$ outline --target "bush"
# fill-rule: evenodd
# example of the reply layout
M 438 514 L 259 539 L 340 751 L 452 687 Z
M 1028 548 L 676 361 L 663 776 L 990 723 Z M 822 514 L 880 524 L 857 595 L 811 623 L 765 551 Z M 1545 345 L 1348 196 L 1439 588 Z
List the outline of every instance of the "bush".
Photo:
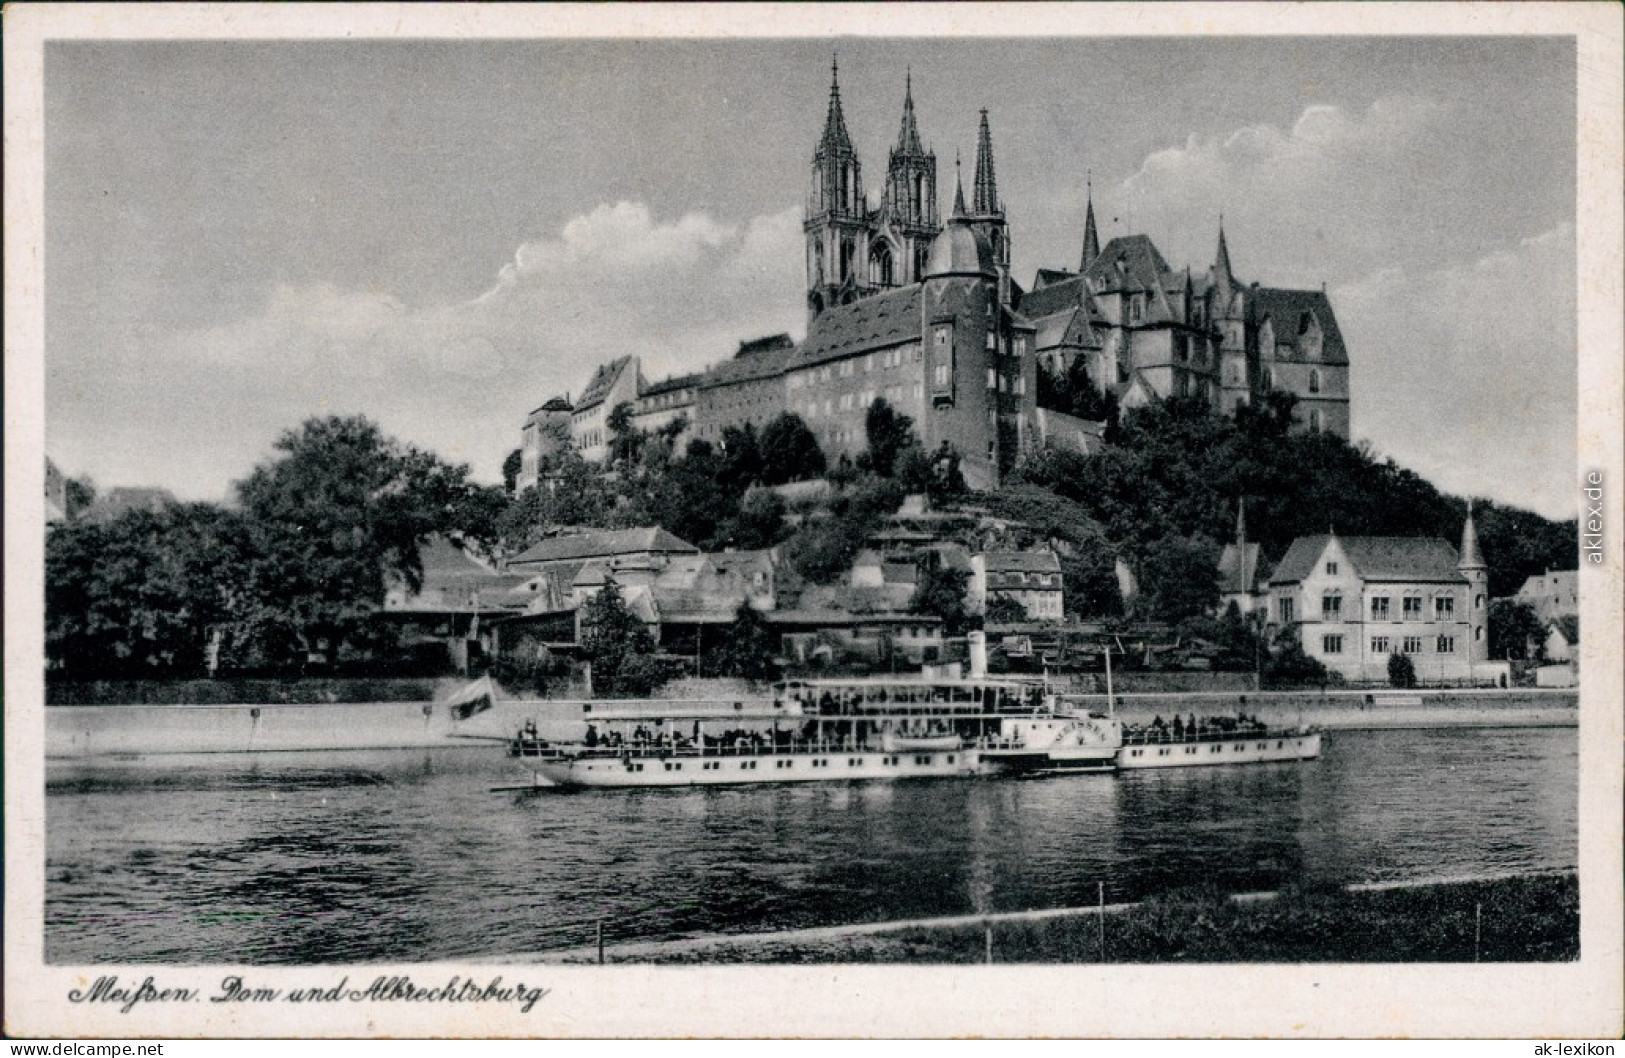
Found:
M 1408 655 L 1400 653 L 1394 653 L 1389 656 L 1387 668 L 1390 685 L 1397 688 L 1412 688 L 1416 686 L 1417 680 L 1414 663 Z

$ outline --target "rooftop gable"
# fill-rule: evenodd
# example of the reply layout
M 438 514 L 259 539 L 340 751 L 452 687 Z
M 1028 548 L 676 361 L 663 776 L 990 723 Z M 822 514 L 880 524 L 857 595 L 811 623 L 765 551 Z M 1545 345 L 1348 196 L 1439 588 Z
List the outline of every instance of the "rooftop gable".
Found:
M 1329 544 L 1335 539 L 1358 577 L 1367 581 L 1400 582 L 1466 582 L 1457 568 L 1459 557 L 1453 545 L 1439 538 L 1402 537 L 1338 537 L 1322 534 L 1295 539 L 1270 580 L 1271 585 L 1299 583 L 1314 573 Z
M 551 538 L 538 543 L 511 560 L 510 565 L 526 565 L 583 560 L 644 552 L 675 554 L 698 554 L 699 550 L 658 526 L 623 530 L 598 532 Z

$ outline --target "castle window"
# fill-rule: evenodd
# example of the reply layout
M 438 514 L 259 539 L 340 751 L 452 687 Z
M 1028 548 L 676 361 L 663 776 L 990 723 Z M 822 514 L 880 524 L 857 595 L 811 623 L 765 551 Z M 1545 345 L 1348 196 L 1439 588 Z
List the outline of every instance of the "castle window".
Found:
M 1018 376 L 1015 381 L 1014 388 L 1014 392 L 1018 395 L 1025 395 L 1025 376 Z
M 1317 434 L 1323 432 L 1324 426 L 1323 412 L 1319 409 L 1313 409 L 1310 413 L 1309 419 L 1311 431 Z
M 1141 319 L 1143 308 L 1143 304 L 1141 296 L 1137 294 L 1131 297 L 1129 305 L 1131 322 L 1137 322 Z
M 950 379 L 950 365 L 946 364 L 938 364 L 935 370 L 934 379 L 934 385 L 939 388 L 947 387 Z
M 1318 369 L 1311 369 L 1309 376 L 1309 392 L 1315 394 L 1321 392 L 1321 377 Z
M 871 281 L 874 285 L 889 287 L 894 285 L 893 260 L 889 247 L 883 242 L 877 245 L 871 253 L 870 265 Z
M 1026 340 L 1025 336 L 1016 336 L 1014 340 L 1014 351 L 1016 356 L 1020 357 L 1026 355 Z
M 1273 370 L 1267 367 L 1261 371 L 1261 385 L 1264 390 L 1272 390 L 1274 387 Z
M 1481 593 L 1475 596 L 1475 609 L 1482 610 L 1485 605 L 1485 595 Z
M 990 391 L 996 389 L 997 383 L 997 374 L 996 369 L 989 367 L 987 370 L 987 387 Z

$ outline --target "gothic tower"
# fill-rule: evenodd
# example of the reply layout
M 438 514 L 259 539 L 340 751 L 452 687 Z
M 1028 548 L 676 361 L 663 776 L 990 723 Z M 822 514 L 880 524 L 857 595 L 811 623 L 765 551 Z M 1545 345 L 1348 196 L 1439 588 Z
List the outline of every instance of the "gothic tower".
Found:
M 882 200 L 881 227 L 871 249 L 870 282 L 878 288 L 919 282 L 923 277 L 931 243 L 941 230 L 937 207 L 935 154 L 923 148 L 918 131 L 912 97 L 911 75 L 906 75 L 904 109 L 897 143 L 889 153 L 887 180 Z
M 1100 249 L 1095 215 L 1092 203 L 1092 176 L 1088 181 L 1086 194 L 1087 199 L 1086 219 L 1079 273 L 1086 272 L 1090 266 L 1100 255 Z
M 868 292 L 869 224 L 867 204 L 861 177 L 861 167 L 844 122 L 838 83 L 838 66 L 832 62 L 832 80 L 825 127 L 812 160 L 812 179 L 804 222 L 806 241 L 809 317 L 814 317 L 831 305 L 852 301 Z
M 1487 607 L 1488 603 L 1487 568 L 1479 546 L 1471 500 L 1469 502 L 1466 520 L 1463 527 L 1458 571 L 1468 582 L 1467 614 L 1469 628 L 1468 653 L 1469 665 L 1475 665 L 1488 661 Z
M 1010 247 L 1004 211 L 998 196 L 992 146 L 987 111 L 984 107 L 981 112 L 971 209 L 966 214 L 973 228 L 985 238 L 991 250 L 1000 278 L 1001 301 L 1008 304 L 1010 253 Z
M 1208 330 L 1216 335 L 1219 365 L 1219 411 L 1226 416 L 1232 415 L 1238 406 L 1249 403 L 1255 382 L 1256 367 L 1249 365 L 1243 292 L 1240 283 L 1233 275 L 1221 216 L 1215 258 L 1209 274 L 1208 312 L 1212 318 L 1204 322 Z

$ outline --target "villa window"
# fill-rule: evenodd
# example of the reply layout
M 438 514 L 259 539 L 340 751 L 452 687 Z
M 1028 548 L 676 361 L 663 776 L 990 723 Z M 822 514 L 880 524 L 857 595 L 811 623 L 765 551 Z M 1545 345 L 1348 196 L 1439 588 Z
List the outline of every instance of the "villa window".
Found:
M 1450 654 L 1455 652 L 1455 644 L 1454 637 L 1448 636 L 1440 636 L 1437 638 L 1436 649 L 1437 653 L 1442 654 Z
M 1339 564 L 1334 561 L 1328 561 L 1325 565 L 1325 571 L 1327 575 L 1334 576 L 1338 574 L 1339 570 Z
M 1376 596 L 1371 599 L 1371 619 L 1375 621 L 1387 621 L 1390 616 L 1390 598 L 1386 596 Z
M 1452 620 L 1454 615 L 1454 597 L 1446 595 L 1435 596 L 1434 602 L 1435 606 L 1435 620 Z
M 1341 620 L 1341 606 L 1342 598 L 1340 594 L 1333 592 L 1324 594 L 1322 601 L 1322 620 Z
M 1422 598 L 1418 596 L 1405 596 L 1402 601 L 1402 615 L 1404 621 L 1416 621 L 1422 619 Z
M 1374 654 L 1386 654 L 1389 652 L 1390 644 L 1389 638 L 1385 636 L 1377 636 L 1372 638 L 1371 643 L 1371 652 Z
M 1289 624 L 1294 621 L 1294 600 L 1290 598 L 1282 598 L 1280 601 L 1280 613 L 1282 623 Z
M 1343 635 L 1326 635 L 1322 637 L 1323 654 L 1331 655 L 1336 654 L 1341 654 L 1343 651 Z
M 1409 655 L 1422 653 L 1422 637 L 1418 636 L 1408 636 L 1403 638 L 1402 643 L 1402 653 Z

